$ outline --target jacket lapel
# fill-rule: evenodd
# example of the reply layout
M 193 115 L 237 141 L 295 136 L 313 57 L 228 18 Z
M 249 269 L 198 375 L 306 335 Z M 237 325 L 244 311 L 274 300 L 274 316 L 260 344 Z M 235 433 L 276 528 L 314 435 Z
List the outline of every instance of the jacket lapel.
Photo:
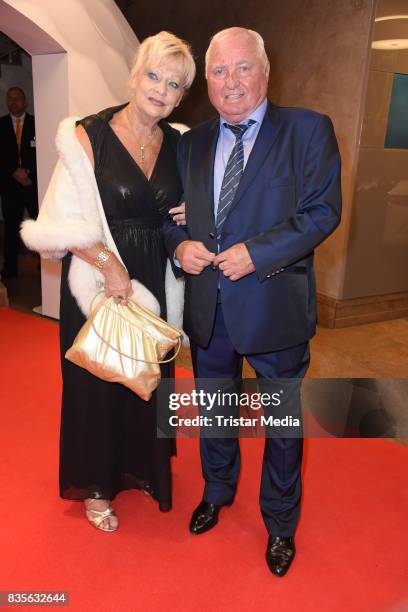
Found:
M 14 127 L 11 115 L 9 113 L 8 118 L 8 122 L 9 140 L 10 144 L 14 149 L 14 154 L 18 159 L 18 149 L 15 131 L 14 132 Z
M 208 205 L 212 221 L 214 221 L 214 163 L 217 144 L 219 133 L 219 120 L 217 119 L 210 124 L 208 131 L 208 136 L 199 153 L 199 158 L 197 158 L 196 163 L 200 169 L 199 173 L 201 178 L 197 180 L 196 185 L 203 185 L 205 190 L 204 197 L 207 207 Z
M 29 126 L 29 122 L 30 122 L 28 114 L 26 113 L 25 119 L 23 124 L 22 133 L 22 143 L 25 142 L 23 143 L 29 142 L 29 138 L 28 135 L 30 130 Z
M 232 204 L 229 213 L 233 209 L 243 196 L 248 188 L 256 178 L 256 176 L 270 152 L 275 142 L 281 127 L 281 121 L 279 115 L 279 109 L 270 103 L 268 103 L 266 113 L 255 142 L 249 157 Z

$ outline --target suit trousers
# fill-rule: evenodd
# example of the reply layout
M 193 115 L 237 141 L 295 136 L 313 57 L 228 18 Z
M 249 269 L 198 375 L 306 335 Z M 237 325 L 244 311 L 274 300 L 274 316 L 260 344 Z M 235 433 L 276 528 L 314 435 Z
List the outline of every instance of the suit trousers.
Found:
M 267 530 L 271 536 L 292 536 L 299 521 L 301 492 L 301 468 L 303 440 L 301 427 L 295 435 L 285 433 L 285 428 L 278 428 L 271 436 L 266 432 L 260 491 L 260 508 Z M 209 345 L 204 349 L 192 343 L 191 349 L 194 372 L 198 388 L 219 388 L 239 391 L 242 378 L 243 355 L 237 353 L 230 340 L 223 316 L 222 304 L 218 302 L 213 332 Z M 260 392 L 275 392 L 280 389 L 282 393 L 291 387 L 289 413 L 302 424 L 300 394 L 301 380 L 306 373 L 310 359 L 309 342 L 275 352 L 244 355 L 256 372 Z M 233 435 L 225 438 L 208 436 L 202 431 L 200 441 L 200 454 L 205 485 L 203 499 L 214 504 L 221 505 L 231 502 L 235 497 L 240 468 L 240 452 L 238 438 Z M 288 406 L 284 401 L 280 411 L 272 410 L 275 416 L 287 414 Z M 265 417 L 270 415 L 265 407 Z
M 18 272 L 18 256 L 20 245 L 20 226 L 24 217 L 25 208 L 31 218 L 35 219 L 38 214 L 38 204 L 36 188 L 32 187 L 23 187 L 17 184 L 14 190 L 6 192 L 1 195 L 2 209 L 5 233 L 4 238 L 4 254 L 3 275 L 17 276 Z

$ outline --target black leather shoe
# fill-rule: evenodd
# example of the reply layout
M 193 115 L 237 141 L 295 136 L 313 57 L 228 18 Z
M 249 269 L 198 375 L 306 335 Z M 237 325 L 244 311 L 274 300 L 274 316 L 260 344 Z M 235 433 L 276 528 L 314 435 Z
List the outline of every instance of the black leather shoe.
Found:
M 206 532 L 212 528 L 217 524 L 219 511 L 222 505 L 218 505 L 202 500 L 193 513 L 189 527 L 191 534 L 198 535 Z M 232 502 L 224 505 L 230 506 Z
M 287 572 L 295 556 L 295 549 L 293 537 L 283 537 L 275 536 L 277 537 L 269 536 L 266 554 L 266 561 L 271 572 L 278 577 L 283 577 Z

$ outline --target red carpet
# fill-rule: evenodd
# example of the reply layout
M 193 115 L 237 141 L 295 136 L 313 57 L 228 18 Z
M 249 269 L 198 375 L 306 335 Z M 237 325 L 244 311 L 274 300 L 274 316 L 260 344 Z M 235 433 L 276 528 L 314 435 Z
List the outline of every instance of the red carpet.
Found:
M 289 574 L 283 580 L 272 577 L 264 561 L 266 534 L 257 504 L 262 443 L 258 440 L 242 441 L 243 469 L 236 504 L 222 511 L 220 523 L 214 531 L 199 537 L 190 536 L 187 527 L 191 511 L 200 498 L 202 486 L 196 440 L 179 441 L 179 456 L 174 462 L 174 511 L 162 515 L 150 499 L 136 491 L 120 494 L 115 505 L 122 523 L 117 534 L 99 533 L 85 521 L 81 504 L 58 499 L 57 470 L 60 374 L 58 360 L 58 326 L 52 322 L 6 309 L 0 309 L 1 432 L 0 491 L 0 590 L 37 591 L 61 590 L 70 592 L 70 610 L 92 611 L 175 610 L 277 610 L 281 612 L 355 612 L 406 612 L 408 608 L 408 542 L 407 519 L 408 495 L 408 449 L 388 441 L 319 439 L 306 441 L 303 515 L 296 539 L 298 554 Z

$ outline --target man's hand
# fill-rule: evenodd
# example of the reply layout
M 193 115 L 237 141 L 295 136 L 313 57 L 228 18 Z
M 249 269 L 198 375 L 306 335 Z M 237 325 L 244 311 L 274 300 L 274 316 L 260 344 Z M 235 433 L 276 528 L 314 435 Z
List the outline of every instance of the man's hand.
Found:
M 22 185 L 22 186 L 27 187 L 32 185 L 32 182 L 28 175 L 27 171 L 23 168 L 17 168 L 12 175 L 13 178 Z
M 185 204 L 183 201 L 180 205 L 169 210 L 169 212 L 172 216 L 173 217 L 173 221 L 179 226 L 180 225 L 186 225 Z
M 243 243 L 238 243 L 220 253 L 215 258 L 213 264 L 219 267 L 219 269 L 223 272 L 224 276 L 228 277 L 231 281 L 235 281 L 255 271 L 255 268 L 246 245 Z
M 205 267 L 212 263 L 215 257 L 215 253 L 209 252 L 202 242 L 189 240 L 185 240 L 179 244 L 175 251 L 175 256 L 178 260 L 183 270 L 187 273 L 194 275 L 199 275 Z

